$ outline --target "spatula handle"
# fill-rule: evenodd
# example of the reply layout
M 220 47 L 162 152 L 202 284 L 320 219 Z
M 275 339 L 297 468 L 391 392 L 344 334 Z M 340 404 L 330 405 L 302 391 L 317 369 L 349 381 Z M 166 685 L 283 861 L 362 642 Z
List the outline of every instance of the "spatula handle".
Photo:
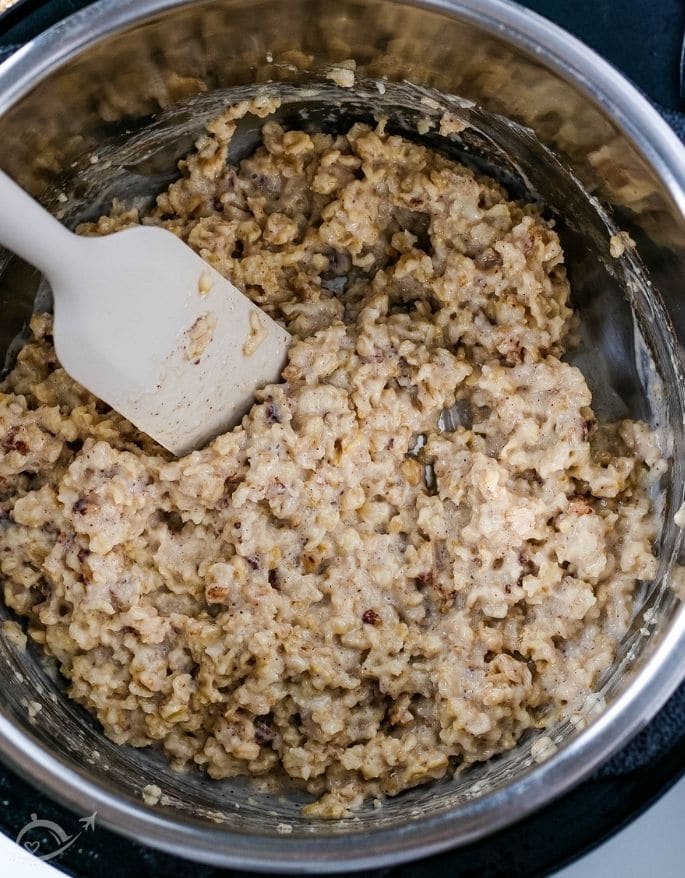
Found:
M 57 277 L 64 277 L 75 270 L 79 238 L 67 229 L 36 201 L 22 189 L 4 172 L 0 171 L 0 243 L 37 268 L 51 280 Z

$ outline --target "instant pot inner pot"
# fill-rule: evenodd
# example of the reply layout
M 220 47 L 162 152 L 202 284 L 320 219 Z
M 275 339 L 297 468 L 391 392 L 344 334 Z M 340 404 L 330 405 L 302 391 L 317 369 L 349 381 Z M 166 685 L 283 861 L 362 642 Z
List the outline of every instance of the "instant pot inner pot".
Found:
M 537 199 L 556 222 L 565 251 L 575 307 L 582 313 L 581 339 L 567 359 L 582 366 L 601 418 L 644 417 L 661 430 L 666 440 L 680 448 L 682 427 L 681 400 L 666 389 L 674 387 L 674 333 L 636 255 L 628 250 L 619 260 L 609 257 L 609 238 L 617 229 L 596 200 L 530 129 L 465 100 L 425 87 L 359 76 L 353 89 L 342 89 L 322 76 L 308 74 L 296 80 L 211 89 L 173 102 L 158 114 L 130 114 L 123 108 L 97 143 L 74 132 L 62 142 L 60 154 L 48 129 L 41 148 L 34 137 L 31 169 L 17 156 L 2 157 L 2 164 L 37 193 L 70 226 L 109 211 L 113 197 L 144 206 L 177 175 L 176 162 L 191 148 L 194 137 L 226 104 L 267 90 L 283 99 L 277 117 L 285 123 L 328 131 L 344 131 L 355 121 L 375 122 L 387 116 L 387 129 L 423 143 L 500 180 L 513 198 Z M 110 792 L 141 806 L 143 787 L 155 783 L 163 792 L 157 811 L 187 822 L 255 834 L 298 836 L 348 834 L 406 824 L 409 819 L 438 814 L 497 789 L 536 769 L 530 750 L 536 735 L 529 735 L 511 752 L 448 780 L 416 788 L 386 801 L 379 810 L 368 804 L 354 818 L 335 822 L 303 819 L 299 806 L 309 799 L 286 783 L 279 789 L 255 779 L 209 781 L 198 772 L 174 773 L 155 750 L 114 746 L 85 711 L 67 699 L 60 675 L 33 644 L 23 654 L 2 638 L 0 642 L 0 670 L 6 715 L 71 768 L 76 768 Z M 591 722 L 599 704 L 620 694 L 633 673 L 651 653 L 650 635 L 673 614 L 677 599 L 663 583 L 641 597 L 634 622 L 610 672 L 600 684 L 600 695 L 587 704 L 585 720 Z M 13 343 L 30 313 L 40 281 L 35 271 L 4 253 L 0 257 L 0 355 L 12 357 Z M 263 121 L 249 116 L 241 124 L 230 154 L 235 161 L 255 148 Z M 659 584 L 674 558 L 676 536 L 666 527 L 661 542 Z M 567 722 L 545 732 L 559 748 L 581 733 L 580 723 Z M 460 134 L 440 137 L 437 123 L 444 109 L 454 113 L 466 124 Z M 664 514 L 671 517 L 674 500 L 665 484 Z M 42 709 L 29 720 L 27 701 L 39 701 Z M 421 119 L 434 123 L 424 135 L 416 131 Z M 669 484 L 683 482 L 679 473 L 668 477 Z

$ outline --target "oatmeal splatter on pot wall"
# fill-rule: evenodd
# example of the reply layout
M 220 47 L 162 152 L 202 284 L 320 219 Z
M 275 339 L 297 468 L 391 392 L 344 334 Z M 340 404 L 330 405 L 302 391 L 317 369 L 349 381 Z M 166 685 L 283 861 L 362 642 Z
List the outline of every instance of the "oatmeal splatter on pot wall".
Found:
M 171 228 L 295 337 L 281 384 L 265 387 L 242 424 L 204 449 L 176 461 L 67 377 L 55 359 L 49 315 L 34 316 L 33 334 L 0 392 L 0 564 L 6 603 L 27 620 L 29 635 L 57 659 L 74 698 L 95 714 L 113 741 L 140 747 L 159 743 L 174 768 L 196 765 L 215 778 L 284 772 L 315 797 L 306 813 L 334 817 L 513 747 L 522 734 L 580 710 L 628 623 L 635 582 L 653 578 L 656 525 L 647 494 L 665 468 L 654 437 L 642 422 L 597 423 L 584 375 L 561 360 L 572 314 L 559 237 L 533 206 L 512 203 L 498 185 L 415 144 L 359 124 L 340 137 L 264 124 L 260 148 L 234 168 L 226 160 L 237 119 L 249 112 L 266 116 L 274 104 L 238 104 L 210 124 L 145 222 Z M 134 210 L 120 210 L 81 231 L 96 235 L 143 221 Z M 439 414 L 457 403 L 461 426 L 440 432 Z

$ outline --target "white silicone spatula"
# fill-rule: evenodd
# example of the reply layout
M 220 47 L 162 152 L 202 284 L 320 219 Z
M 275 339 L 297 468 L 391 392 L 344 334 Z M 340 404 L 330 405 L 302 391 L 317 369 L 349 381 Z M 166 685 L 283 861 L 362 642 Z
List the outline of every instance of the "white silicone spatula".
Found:
M 71 232 L 0 171 L 0 243 L 39 269 L 48 278 L 54 297 L 54 338 L 57 356 L 69 375 L 173 453 L 180 455 L 193 450 L 236 423 L 252 403 L 257 387 L 279 380 L 290 340 L 289 334 L 174 235 L 160 227 L 136 227 L 102 237 L 81 237 Z

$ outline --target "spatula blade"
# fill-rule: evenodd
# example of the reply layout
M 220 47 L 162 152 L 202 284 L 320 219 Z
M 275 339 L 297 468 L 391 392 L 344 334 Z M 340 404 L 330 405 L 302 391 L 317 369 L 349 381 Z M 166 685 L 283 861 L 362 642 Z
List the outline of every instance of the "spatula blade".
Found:
M 54 334 L 57 354 L 66 372 L 174 454 L 186 454 L 237 423 L 253 402 L 257 388 L 278 381 L 286 359 L 291 336 L 236 288 L 170 232 L 156 227 L 137 227 L 100 238 L 84 238 L 80 245 L 84 286 L 93 290 L 90 297 L 74 290 L 73 272 L 52 278 L 56 298 Z

